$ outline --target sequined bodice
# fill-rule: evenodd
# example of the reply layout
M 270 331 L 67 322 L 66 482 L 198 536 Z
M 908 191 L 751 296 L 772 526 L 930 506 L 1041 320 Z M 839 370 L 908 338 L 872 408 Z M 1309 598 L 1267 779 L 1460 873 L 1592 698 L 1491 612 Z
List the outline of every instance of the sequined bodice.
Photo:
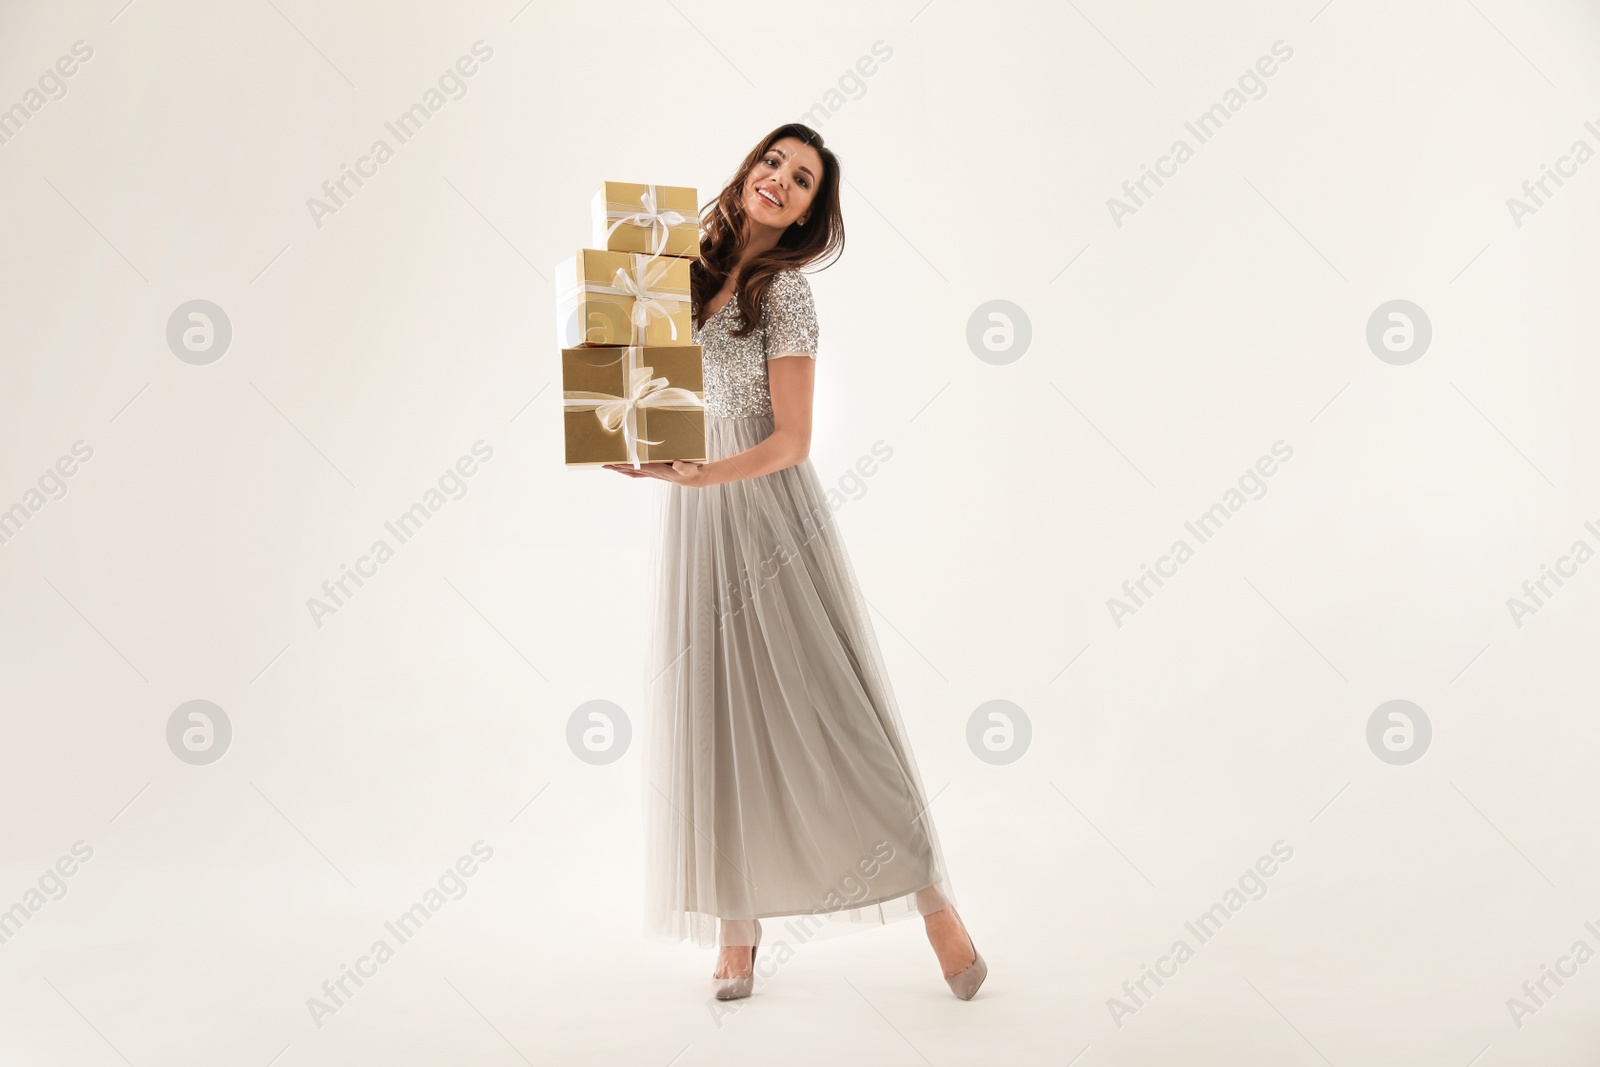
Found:
M 763 325 L 744 337 L 732 337 L 729 331 L 742 324 L 736 309 L 737 291 L 694 332 L 694 342 L 702 346 L 706 411 L 715 417 L 736 418 L 772 415 L 766 360 L 795 352 L 815 357 L 818 329 L 808 280 L 799 271 L 787 270 L 773 276 L 763 297 Z

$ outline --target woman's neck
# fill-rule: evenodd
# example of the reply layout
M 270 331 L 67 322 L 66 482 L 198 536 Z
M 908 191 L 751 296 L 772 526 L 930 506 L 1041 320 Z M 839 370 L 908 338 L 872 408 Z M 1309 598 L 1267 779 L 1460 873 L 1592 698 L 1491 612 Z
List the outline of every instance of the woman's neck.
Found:
M 747 218 L 746 223 L 746 241 L 737 261 L 730 272 L 730 277 L 736 277 L 745 265 L 755 258 L 768 252 L 777 246 L 784 231 L 765 226 L 754 227 Z

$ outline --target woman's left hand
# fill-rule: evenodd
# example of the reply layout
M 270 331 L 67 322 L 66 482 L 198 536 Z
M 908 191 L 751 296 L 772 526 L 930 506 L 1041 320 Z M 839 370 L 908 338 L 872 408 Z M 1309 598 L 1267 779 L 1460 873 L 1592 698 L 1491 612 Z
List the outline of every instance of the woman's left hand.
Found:
M 630 474 L 636 477 L 643 476 L 653 477 L 689 487 L 705 487 L 710 484 L 703 472 L 703 464 L 690 461 L 675 460 L 670 462 L 653 462 L 641 464 L 636 470 L 629 464 L 605 464 L 607 468 Z

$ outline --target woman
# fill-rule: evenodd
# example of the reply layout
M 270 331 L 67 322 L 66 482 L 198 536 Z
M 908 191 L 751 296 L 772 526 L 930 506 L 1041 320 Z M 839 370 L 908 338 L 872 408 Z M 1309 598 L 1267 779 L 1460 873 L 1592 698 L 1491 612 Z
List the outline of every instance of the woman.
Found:
M 827 917 L 876 924 L 919 913 L 952 992 L 970 1000 L 988 971 L 959 919 L 919 777 L 844 546 L 808 455 L 818 331 L 809 284 L 798 268 L 841 252 L 840 164 L 814 130 L 791 123 L 764 137 L 702 219 L 702 252 L 692 266 L 696 342 L 703 348 L 708 461 L 607 465 L 623 474 L 669 481 L 657 565 L 647 761 L 648 928 L 651 935 L 720 946 L 712 987 L 719 1000 L 750 995 L 763 918 L 795 915 L 788 932 L 807 940 Z

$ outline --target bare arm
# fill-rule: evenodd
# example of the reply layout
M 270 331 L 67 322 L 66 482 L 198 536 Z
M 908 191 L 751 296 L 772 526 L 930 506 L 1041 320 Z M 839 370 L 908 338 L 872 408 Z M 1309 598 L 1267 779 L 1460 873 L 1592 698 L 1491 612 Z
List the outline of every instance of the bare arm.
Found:
M 632 477 L 653 477 L 692 487 L 706 487 L 765 475 L 796 465 L 808 457 L 811 434 L 815 368 L 815 360 L 808 355 L 782 356 L 768 361 L 768 382 L 774 421 L 774 431 L 756 445 L 740 453 L 703 463 L 683 460 L 642 464 L 637 470 L 626 464 L 605 464 L 607 468 Z
M 756 445 L 737 454 L 702 463 L 682 460 L 643 464 L 636 470 L 621 464 L 606 465 L 629 476 L 661 478 L 688 487 L 704 487 L 768 475 L 803 462 L 809 456 L 818 329 L 809 285 L 799 272 L 781 272 L 773 280 L 772 318 L 766 322 L 765 351 L 771 354 L 766 363 L 769 393 L 773 415 L 773 432 Z
M 772 359 L 767 362 L 769 388 L 775 428 L 770 435 L 754 446 L 742 452 L 702 464 L 700 485 L 713 485 L 762 476 L 796 465 L 808 457 L 811 436 L 815 370 L 815 360 L 803 354 Z

